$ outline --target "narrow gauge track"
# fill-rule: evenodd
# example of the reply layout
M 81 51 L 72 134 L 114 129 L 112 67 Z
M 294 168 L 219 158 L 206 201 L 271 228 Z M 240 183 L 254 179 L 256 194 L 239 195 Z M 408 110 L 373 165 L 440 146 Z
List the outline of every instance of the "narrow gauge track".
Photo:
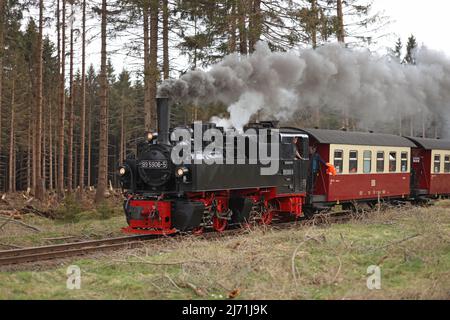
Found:
M 129 236 L 125 237 L 122 237 L 98 240 L 87 241 L 37 247 L 0 251 L 0 265 L 10 265 L 31 262 L 42 261 L 77 256 L 95 252 L 113 250 L 123 248 L 130 248 L 135 247 L 141 244 L 145 241 L 155 239 L 154 236 Z
M 2 266 L 44 261 L 79 256 L 97 252 L 102 252 L 126 248 L 135 248 L 150 241 L 166 239 L 159 236 L 139 235 L 97 240 L 87 241 L 45 246 L 0 251 L 0 266 Z M 332 223 L 347 223 L 352 217 L 346 212 L 340 212 L 336 213 L 318 215 L 311 219 L 304 220 L 293 222 L 287 222 L 277 223 L 266 227 L 273 230 L 282 230 L 297 227 L 295 226 L 320 225 Z M 233 228 L 220 233 L 207 230 L 199 236 L 208 239 L 221 238 L 245 232 L 246 228 Z M 185 236 L 187 234 L 178 234 L 169 238 Z

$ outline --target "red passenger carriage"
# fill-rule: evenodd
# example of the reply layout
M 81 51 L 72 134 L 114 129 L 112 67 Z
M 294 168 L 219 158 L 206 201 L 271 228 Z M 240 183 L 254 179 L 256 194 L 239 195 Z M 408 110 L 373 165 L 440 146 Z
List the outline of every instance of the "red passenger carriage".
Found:
M 394 135 L 354 132 L 312 129 L 304 131 L 310 136 L 310 147 L 317 147 L 317 152 L 324 161 L 335 166 L 337 175 L 333 176 L 327 173 L 327 167 L 322 165 L 320 170 L 313 179 L 314 183 L 310 186 L 311 202 L 316 205 L 321 204 L 340 204 L 354 202 L 369 202 L 381 199 L 400 199 L 410 197 L 410 161 L 411 149 L 416 146 L 408 139 Z

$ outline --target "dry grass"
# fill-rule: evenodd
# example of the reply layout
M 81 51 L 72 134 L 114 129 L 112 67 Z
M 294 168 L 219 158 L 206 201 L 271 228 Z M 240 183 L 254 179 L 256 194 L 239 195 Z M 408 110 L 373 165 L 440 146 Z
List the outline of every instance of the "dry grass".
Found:
M 259 229 L 237 237 L 211 241 L 192 237 L 183 240 L 175 239 L 162 247 L 150 246 L 146 248 L 119 252 L 109 255 L 100 255 L 94 259 L 76 259 L 71 263 L 80 266 L 82 271 L 82 290 L 70 291 L 66 289 L 66 269 L 69 263 L 48 271 L 28 272 L 13 272 L 0 274 L 0 298 L 34 299 L 38 298 L 123 299 L 225 299 L 229 298 L 246 299 L 450 299 L 450 211 L 444 204 L 429 208 L 405 208 L 374 213 L 369 219 L 358 220 L 348 224 L 323 227 L 308 227 L 277 231 Z M 367 289 L 367 268 L 371 265 L 379 265 L 382 271 L 382 289 L 373 291 Z
M 34 200 L 27 204 L 44 211 L 51 211 L 56 220 L 53 220 L 33 214 L 20 214 L 21 220 L 13 221 L 8 221 L 9 217 L 0 215 L 0 250 L 3 250 L 16 247 L 22 247 L 61 243 L 68 240 L 55 241 L 48 239 L 72 237 L 76 239 L 98 238 L 115 235 L 121 235 L 120 231 L 126 224 L 124 217 L 123 210 L 120 205 L 122 200 L 122 197 L 112 197 L 106 202 L 96 207 L 93 202 L 94 192 L 86 193 L 82 201 L 75 198 L 67 198 L 61 203 L 48 205 L 51 201 L 45 204 L 39 203 Z M 7 197 L 7 203 L 3 202 L 2 205 L 3 209 L 8 210 L 15 208 L 23 208 L 27 203 L 25 194 L 14 194 Z

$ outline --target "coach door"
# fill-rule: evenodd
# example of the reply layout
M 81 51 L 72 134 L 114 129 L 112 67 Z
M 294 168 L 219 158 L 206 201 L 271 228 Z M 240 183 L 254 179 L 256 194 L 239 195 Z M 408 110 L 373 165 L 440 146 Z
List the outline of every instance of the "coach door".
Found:
M 411 156 L 411 190 L 414 195 L 428 194 L 430 173 L 426 169 L 425 159 L 423 150 L 419 149 L 412 149 Z
M 281 147 L 281 159 L 280 168 L 285 180 L 286 186 L 290 192 L 305 192 L 306 190 L 307 177 L 309 164 L 309 154 L 308 150 L 309 142 L 309 137 L 304 134 L 282 134 L 281 139 L 282 140 Z

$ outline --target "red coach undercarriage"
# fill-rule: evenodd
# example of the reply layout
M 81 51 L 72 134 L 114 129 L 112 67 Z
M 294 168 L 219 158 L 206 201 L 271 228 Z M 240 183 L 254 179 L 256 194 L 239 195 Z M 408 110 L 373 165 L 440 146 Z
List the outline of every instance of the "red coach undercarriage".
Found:
M 204 211 L 201 223 L 192 230 L 195 233 L 202 233 L 205 227 L 212 226 L 215 231 L 222 232 L 233 223 L 233 212 L 230 208 L 230 199 L 235 198 L 247 199 L 251 201 L 252 207 L 249 215 L 245 218 L 245 222 L 240 224 L 247 225 L 255 222 L 266 225 L 270 225 L 275 217 L 281 218 L 288 217 L 300 218 L 304 216 L 303 209 L 306 193 L 292 194 L 277 194 L 276 188 L 269 188 L 267 189 L 257 189 L 237 191 L 206 192 L 192 193 L 187 194 L 188 202 L 195 203 L 201 203 L 204 207 Z M 148 235 L 171 235 L 180 231 L 173 227 L 174 214 L 173 205 L 174 199 L 164 199 L 164 195 L 157 200 L 138 200 L 131 197 L 127 200 L 125 207 L 127 214 L 129 226 L 122 230 L 126 233 Z

